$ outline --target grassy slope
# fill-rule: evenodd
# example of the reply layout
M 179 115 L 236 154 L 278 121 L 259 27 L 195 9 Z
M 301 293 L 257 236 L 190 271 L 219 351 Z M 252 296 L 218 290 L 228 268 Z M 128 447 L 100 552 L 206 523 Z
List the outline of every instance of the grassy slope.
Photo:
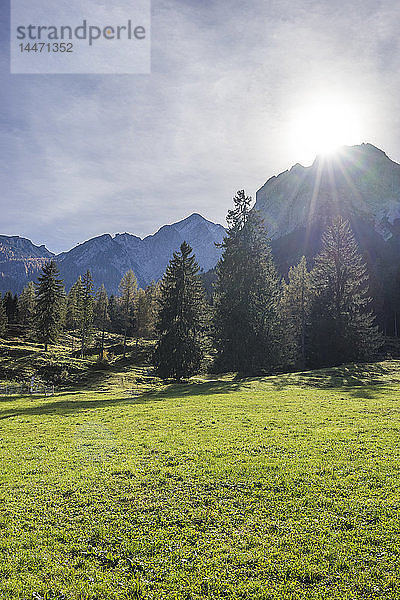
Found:
M 91 600 L 138 598 L 155 599 L 325 599 L 398 598 L 400 546 L 399 487 L 400 408 L 398 404 L 400 362 L 392 361 L 368 367 L 335 369 L 308 374 L 282 376 L 239 382 L 223 380 L 168 387 L 133 399 L 125 390 L 65 393 L 46 399 L 17 398 L 0 402 L 0 455 L 2 467 L 0 481 L 0 598 Z
M 132 339 L 128 347 L 126 361 L 122 356 L 123 347 L 121 342 L 122 336 L 111 334 L 106 334 L 106 347 L 111 360 L 108 369 L 99 368 L 97 362 L 99 351 L 93 348 L 87 352 L 84 359 L 80 358 L 79 339 L 73 338 L 65 333 L 58 346 L 50 345 L 48 353 L 44 352 L 43 345 L 19 336 L 10 336 L 6 339 L 0 339 L 0 393 L 3 386 L 8 384 L 28 386 L 32 375 L 36 381 L 50 385 L 54 383 L 58 389 L 90 389 L 108 391 L 137 384 L 140 377 L 140 391 L 144 391 L 150 387 L 154 387 L 156 381 L 149 368 L 154 342 L 141 340 L 138 345 Z M 131 364 L 135 364 L 134 370 Z

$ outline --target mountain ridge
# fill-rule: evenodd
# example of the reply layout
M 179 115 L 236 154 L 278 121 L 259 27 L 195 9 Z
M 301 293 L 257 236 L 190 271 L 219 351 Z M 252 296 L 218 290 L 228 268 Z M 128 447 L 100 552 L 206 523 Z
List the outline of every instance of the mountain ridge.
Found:
M 131 233 L 101 234 L 79 244 L 67 251 L 56 254 L 49 251 L 44 245 L 37 246 L 25 237 L 0 235 L 0 291 L 4 292 L 10 289 L 15 293 L 19 293 L 29 280 L 35 279 L 46 260 L 53 258 L 58 264 L 67 289 L 86 271 L 90 269 L 96 287 L 104 283 L 110 293 L 116 293 L 121 279 L 125 272 L 130 269 L 134 271 L 140 286 L 143 287 L 152 281 L 161 278 L 174 251 L 178 250 L 181 243 L 185 240 L 193 247 L 201 269 L 208 270 L 215 266 L 220 254 L 214 243 L 219 243 L 225 233 L 224 227 L 208 220 L 197 213 L 193 213 L 179 222 L 162 226 L 156 233 L 141 238 Z
M 321 245 L 322 232 L 332 217 L 339 214 L 348 219 L 369 269 L 374 307 L 383 330 L 397 334 L 400 315 L 400 165 L 390 159 L 384 151 L 371 144 L 365 143 L 360 145 L 343 147 L 335 156 L 317 156 L 312 165 L 305 167 L 298 163 L 282 173 L 269 178 L 256 194 L 255 209 L 259 210 L 265 222 L 280 276 L 285 276 L 290 266 L 297 263 L 302 255 L 306 256 L 310 266 Z M 162 226 L 157 232 L 142 239 L 130 233 L 102 234 L 55 256 L 43 246 L 35 246 L 28 240 L 14 236 L 0 236 L 0 291 L 20 292 L 28 280 L 35 279 L 43 263 L 51 257 L 57 261 L 67 289 L 88 269 L 92 272 L 96 288 L 104 283 L 109 293 L 116 293 L 123 274 L 130 268 L 134 271 L 141 287 L 161 277 L 172 255 L 185 239 L 193 248 L 200 266 L 206 271 L 215 267 L 221 252 L 214 243 L 220 243 L 225 233 L 223 225 L 214 224 L 196 212 L 176 223 Z M 216 274 L 209 273 L 207 279 L 209 285 Z
M 379 234 L 388 240 L 393 234 L 392 229 L 395 221 L 400 218 L 400 165 L 389 158 L 384 151 L 369 143 L 359 145 L 342 147 L 339 152 L 329 157 L 318 156 L 310 167 L 304 167 L 298 163 L 290 169 L 268 179 L 264 185 L 257 191 L 255 207 L 263 216 L 272 239 L 279 238 L 312 221 L 326 220 L 335 214 L 339 214 L 350 219 L 355 215 L 370 218 Z

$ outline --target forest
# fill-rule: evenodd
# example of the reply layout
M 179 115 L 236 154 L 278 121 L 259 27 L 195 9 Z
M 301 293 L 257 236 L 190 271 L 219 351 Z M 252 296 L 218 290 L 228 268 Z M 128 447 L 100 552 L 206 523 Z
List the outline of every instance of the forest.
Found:
M 228 230 L 222 244 L 222 254 L 216 269 L 216 280 L 210 293 L 205 293 L 204 280 L 191 247 L 185 242 L 174 253 L 162 279 L 140 290 L 133 270 L 126 272 L 120 283 L 118 295 L 109 295 L 104 285 L 95 291 L 90 271 L 82 274 L 67 293 L 55 262 L 51 260 L 45 264 L 37 282 L 30 282 L 18 297 L 7 291 L 0 303 L 0 335 L 5 335 L 8 326 L 13 326 L 43 345 L 46 353 L 50 345 L 56 344 L 61 332 L 72 332 L 79 341 L 79 354 L 83 358 L 96 339 L 99 364 L 106 366 L 109 358 L 105 341 L 107 332 L 123 336 L 123 355 L 125 359 L 128 338 L 154 340 L 152 359 L 155 373 L 164 379 L 182 380 L 203 371 L 220 372 L 235 372 L 242 376 L 256 375 L 332 366 L 351 362 L 376 360 L 385 350 L 385 340 L 376 323 L 369 291 L 368 271 L 349 223 L 339 216 L 328 221 L 322 237 L 320 250 L 311 269 L 304 257 L 289 269 L 287 277 L 279 278 L 264 225 L 259 213 L 251 208 L 251 199 L 240 189 L 233 200 L 234 205 L 227 215 Z

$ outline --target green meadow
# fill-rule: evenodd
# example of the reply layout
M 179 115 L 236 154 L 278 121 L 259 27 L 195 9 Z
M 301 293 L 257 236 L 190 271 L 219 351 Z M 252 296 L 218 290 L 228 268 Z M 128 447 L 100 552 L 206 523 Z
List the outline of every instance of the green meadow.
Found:
M 0 404 L 0 598 L 25 600 L 226 599 L 283 600 L 398 599 L 400 586 L 400 361 L 387 362 L 255 379 L 236 380 L 232 377 L 192 380 L 182 385 L 151 384 L 144 370 L 105 373 L 101 385 L 74 386 L 49 397 L 31 396 L 2 397 Z

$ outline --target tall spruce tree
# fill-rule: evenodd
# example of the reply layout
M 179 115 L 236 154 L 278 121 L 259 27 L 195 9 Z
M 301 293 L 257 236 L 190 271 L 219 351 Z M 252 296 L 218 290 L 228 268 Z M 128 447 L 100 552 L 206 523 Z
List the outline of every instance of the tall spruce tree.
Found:
M 121 314 L 123 325 L 123 333 L 124 337 L 123 342 L 123 356 L 125 359 L 126 353 L 126 346 L 128 334 L 133 331 L 135 320 L 135 300 L 138 288 L 136 278 L 131 268 L 123 277 L 120 283 L 120 302 Z
M 93 281 L 90 271 L 88 270 L 82 278 L 82 286 L 80 294 L 78 298 L 79 316 L 79 325 L 81 341 L 81 357 L 84 358 L 85 351 L 89 344 L 93 330 L 94 310 L 94 304 Z
M 102 335 L 101 338 L 100 352 L 99 355 L 102 359 L 104 351 L 105 331 L 107 326 L 110 322 L 110 318 L 108 310 L 109 302 L 108 295 L 105 287 L 103 283 L 97 292 L 96 297 L 94 308 L 94 323 L 96 327 L 100 330 Z
M 154 362 L 157 374 L 164 379 L 171 378 L 179 381 L 198 372 L 204 359 L 205 345 L 204 331 L 206 323 L 207 314 L 204 291 L 199 275 L 199 268 L 192 249 L 187 243 L 183 241 L 179 251 L 174 253 L 168 265 L 160 287 L 159 311 L 157 325 L 157 330 L 159 337 L 154 355 Z
M 73 285 L 70 290 L 67 296 L 66 319 L 66 329 L 70 331 L 76 330 L 78 328 L 81 321 L 81 300 L 83 293 L 82 279 L 80 275 L 77 280 Z
M 0 295 L 0 336 L 4 335 L 6 331 L 8 322 L 6 311 L 3 304 L 1 294 Z
M 276 272 L 262 219 L 254 209 L 250 211 L 251 198 L 246 196 L 244 190 L 239 190 L 233 200 L 235 209 L 229 211 L 227 216 L 228 228 L 227 234 L 222 243 L 223 253 L 217 267 L 217 280 L 215 286 L 215 303 L 214 336 L 217 353 L 215 368 L 224 371 L 236 371 L 242 374 L 250 375 L 268 371 L 279 363 L 279 332 L 278 312 L 279 284 Z
M 159 285 L 153 282 L 144 289 L 146 290 L 139 289 L 136 299 L 136 336 L 147 339 L 151 339 L 155 337 L 155 332 L 158 309 Z
M 3 304 L 7 315 L 8 323 L 12 324 L 17 322 L 18 316 L 18 299 L 17 295 L 13 295 L 11 291 L 7 291 L 3 298 Z
M 287 282 L 282 280 L 282 290 L 280 302 L 280 312 L 282 323 L 282 343 L 285 353 L 286 363 L 288 367 L 296 366 L 303 369 L 306 365 L 306 345 L 310 328 L 310 318 L 314 294 L 314 290 L 311 273 L 308 271 L 306 258 L 303 256 L 298 264 L 290 268 Z
M 374 316 L 370 310 L 369 285 L 367 269 L 358 249 L 354 236 L 347 221 L 340 217 L 336 217 L 323 233 L 322 248 L 315 260 L 315 266 L 312 273 L 316 296 L 312 312 L 311 365 L 316 366 L 336 365 L 357 360 L 367 360 L 373 357 L 382 342 L 374 321 Z
M 111 294 L 109 298 L 108 312 L 110 319 L 110 330 L 114 333 L 122 333 L 123 329 L 121 315 L 121 308 L 118 299 L 115 295 Z
M 35 325 L 36 292 L 35 287 L 33 282 L 29 282 L 25 287 L 19 297 L 18 302 L 18 315 L 19 323 L 28 331 L 32 330 Z
M 35 318 L 36 330 L 39 340 L 44 344 L 46 353 L 49 344 L 56 343 L 62 326 L 62 314 L 64 293 L 63 280 L 59 279 L 59 271 L 56 263 L 52 260 L 44 265 L 42 269 L 42 273 L 38 278 L 36 285 L 36 313 Z

